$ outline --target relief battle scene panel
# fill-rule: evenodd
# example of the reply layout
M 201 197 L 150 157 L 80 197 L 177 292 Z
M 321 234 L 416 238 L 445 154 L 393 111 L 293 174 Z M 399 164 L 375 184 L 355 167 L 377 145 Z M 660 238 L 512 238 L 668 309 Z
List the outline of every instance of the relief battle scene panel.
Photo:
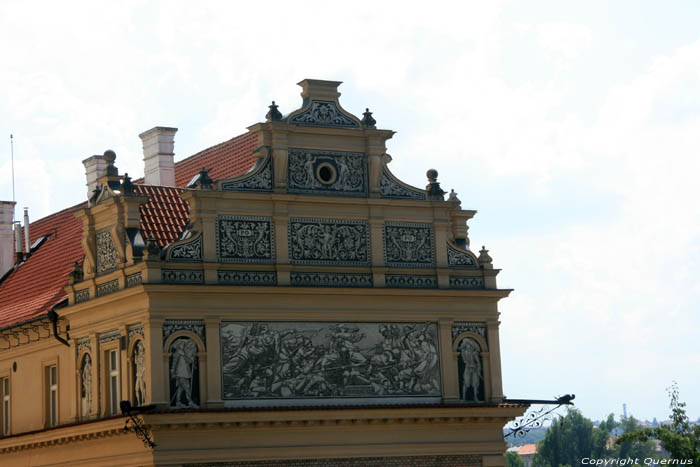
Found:
M 220 329 L 222 356 L 222 395 L 224 400 L 267 399 L 285 399 L 439 397 L 441 393 L 437 326 L 433 323 L 347 323 L 311 322 L 245 322 L 222 322 Z

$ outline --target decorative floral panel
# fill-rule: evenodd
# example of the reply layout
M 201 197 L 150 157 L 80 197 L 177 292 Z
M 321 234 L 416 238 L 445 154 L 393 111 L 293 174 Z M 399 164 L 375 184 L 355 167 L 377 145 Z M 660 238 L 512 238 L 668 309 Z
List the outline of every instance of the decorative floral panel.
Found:
M 97 274 L 102 274 L 116 269 L 117 265 L 117 251 L 111 232 L 111 227 L 108 227 L 101 230 L 96 233 L 96 270 Z
M 384 167 L 382 170 L 382 175 L 380 181 L 380 193 L 382 198 L 418 200 L 426 200 L 427 196 L 425 192 L 412 189 L 397 182 L 389 174 Z
M 339 109 L 337 104 L 333 101 L 313 100 L 308 109 L 301 113 L 292 117 L 289 123 L 300 125 L 304 125 L 330 127 L 359 128 L 359 124 L 353 119 L 346 115 Z
M 202 233 L 196 235 L 196 237 L 185 243 L 181 243 L 171 247 L 167 255 L 167 260 L 178 261 L 201 261 L 203 244 L 202 239 Z
M 435 263 L 434 256 L 434 242 L 432 224 L 412 223 L 388 222 L 384 226 L 384 246 L 385 262 L 388 267 L 403 267 L 407 268 L 420 267 L 434 267 Z
M 369 232 L 367 221 L 300 218 L 292 218 L 289 222 L 288 234 L 289 238 L 289 253 L 291 263 L 296 264 L 319 265 L 345 265 L 366 266 L 370 265 Z
M 448 263 L 449 267 L 453 268 L 470 269 L 477 269 L 477 264 L 475 258 L 467 253 L 459 250 L 447 242 L 447 247 Z
M 217 249 L 219 261 L 233 263 L 273 263 L 275 258 L 274 253 L 274 225 L 270 217 L 222 216 L 217 216 L 216 235 Z
M 224 191 L 235 191 L 268 192 L 272 191 L 274 177 L 271 157 L 268 156 L 262 163 L 262 167 L 257 170 L 254 169 L 250 174 L 241 179 L 222 183 L 220 188 Z

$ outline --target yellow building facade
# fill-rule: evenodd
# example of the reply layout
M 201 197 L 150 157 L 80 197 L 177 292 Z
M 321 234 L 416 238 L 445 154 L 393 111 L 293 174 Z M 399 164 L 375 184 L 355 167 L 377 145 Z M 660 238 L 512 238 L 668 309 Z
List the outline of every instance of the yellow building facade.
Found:
M 378 129 L 369 110 L 360 119 L 341 108 L 337 81 L 303 80 L 302 106 L 284 117 L 273 103 L 265 121 L 248 127 L 254 166 L 237 177 L 212 179 L 217 166 L 204 168 L 183 188 L 167 187 L 168 161 L 157 164 L 165 188 L 144 181 L 133 182 L 116 170 L 114 153 L 105 152 L 89 204 L 72 208 L 82 258 L 65 278 L 62 303 L 31 319 L 12 322 L 0 329 L 0 381 L 7 383 L 9 427 L 0 441 L 0 465 L 146 465 L 181 466 L 296 465 L 430 465 L 505 466 L 502 426 L 524 412 L 526 406 L 504 402 L 500 360 L 498 301 L 510 293 L 496 285 L 497 272 L 485 248 L 477 255 L 470 250 L 466 224 L 476 211 L 464 210 L 455 195 L 446 196 L 431 170 L 426 190 L 409 186 L 390 173 L 386 143 L 394 132 Z M 188 211 L 178 238 L 163 245 L 148 236 L 152 216 L 166 222 L 170 214 L 143 209 L 150 201 L 174 196 Z M 151 143 L 165 156 L 174 129 L 157 128 L 142 136 L 145 152 Z M 45 247 L 40 245 L 0 286 L 0 292 L 23 267 L 29 268 Z M 119 405 L 129 400 L 132 414 L 154 445 L 149 446 Z

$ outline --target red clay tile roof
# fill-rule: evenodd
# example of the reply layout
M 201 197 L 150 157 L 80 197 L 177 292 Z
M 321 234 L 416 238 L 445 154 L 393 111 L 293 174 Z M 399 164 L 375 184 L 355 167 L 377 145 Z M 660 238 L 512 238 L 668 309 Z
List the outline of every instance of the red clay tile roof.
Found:
M 86 207 L 88 203 L 82 203 L 31 223 L 30 230 L 32 244 L 41 236 L 51 235 L 28 259 L 7 276 L 0 284 L 0 328 L 28 321 L 46 313 L 55 305 L 67 297 L 63 288 L 68 282 L 68 276 L 74 263 L 83 259 L 82 240 L 82 222 L 74 216 L 75 212 Z M 184 187 L 205 165 L 214 180 L 235 177 L 248 171 L 254 164 L 253 151 L 256 147 L 257 140 L 254 134 L 244 134 L 200 152 L 175 164 L 176 187 L 137 185 L 136 192 L 151 197 L 141 208 L 141 228 L 145 238 L 154 238 L 161 247 L 178 238 L 188 221 L 189 205 L 178 196 L 184 191 Z

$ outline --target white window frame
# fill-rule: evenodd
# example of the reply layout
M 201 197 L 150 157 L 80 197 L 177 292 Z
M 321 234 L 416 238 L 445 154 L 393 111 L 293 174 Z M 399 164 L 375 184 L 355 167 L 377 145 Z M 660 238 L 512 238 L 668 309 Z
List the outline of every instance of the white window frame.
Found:
M 46 427 L 54 427 L 58 425 L 59 416 L 58 381 L 58 374 L 57 363 L 53 363 L 45 366 L 46 408 L 47 408 L 46 415 Z
M 120 381 L 119 374 L 120 365 L 119 356 L 120 352 L 118 348 L 114 349 L 107 350 L 108 376 L 108 391 L 109 400 L 108 404 L 109 408 L 109 415 L 115 415 L 119 414 L 120 409 L 119 405 L 120 401 L 119 397 L 120 395 Z
M 0 410 L 2 414 L 2 429 L 0 433 L 3 436 L 8 436 L 11 432 L 11 410 L 10 387 L 10 379 L 9 375 L 0 376 L 0 393 L 2 396 L 2 406 Z

